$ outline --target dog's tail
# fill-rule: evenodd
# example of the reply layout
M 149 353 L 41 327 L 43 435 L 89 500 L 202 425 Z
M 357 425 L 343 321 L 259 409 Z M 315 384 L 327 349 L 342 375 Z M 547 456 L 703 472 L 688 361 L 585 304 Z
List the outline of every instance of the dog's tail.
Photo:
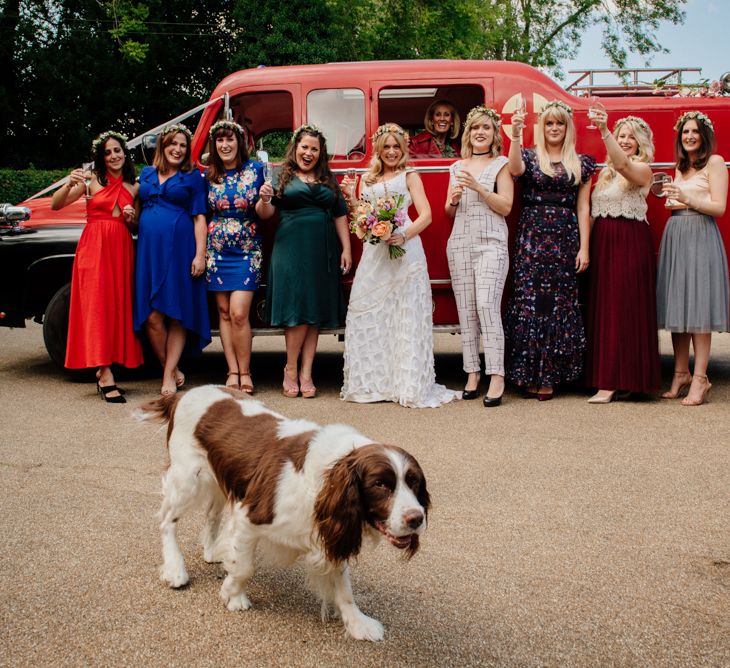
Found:
M 169 423 L 173 418 L 178 402 L 182 394 L 176 392 L 175 394 L 162 396 L 144 403 L 135 409 L 133 414 L 136 419 L 142 421 L 157 421 L 165 423 Z

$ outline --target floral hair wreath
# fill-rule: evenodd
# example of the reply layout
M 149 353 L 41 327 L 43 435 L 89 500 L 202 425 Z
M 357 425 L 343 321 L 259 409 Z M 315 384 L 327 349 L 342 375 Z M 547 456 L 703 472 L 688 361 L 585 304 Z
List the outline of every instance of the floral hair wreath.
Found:
M 106 142 L 108 139 L 113 138 L 120 142 L 126 153 L 126 144 L 128 140 L 127 136 L 119 132 L 112 130 L 101 133 L 92 143 L 92 153 L 96 153 L 98 147 Z
M 714 132 L 714 127 L 709 117 L 700 111 L 689 111 L 682 114 L 675 125 L 673 130 L 677 131 L 689 120 L 694 120 L 702 123 Z
M 292 136 L 293 140 L 297 139 L 301 134 L 305 132 L 313 135 L 320 136 L 324 136 L 323 132 L 317 125 L 306 123 L 299 126 L 294 132 Z
M 173 134 L 182 133 L 187 137 L 189 142 L 192 138 L 192 134 L 190 130 L 184 124 L 180 123 L 177 123 L 165 126 L 160 133 L 160 138 L 168 134 L 173 133 Z
M 374 142 L 381 136 L 388 134 L 393 134 L 401 136 L 407 144 L 409 140 L 409 134 L 405 130 L 395 123 L 385 123 L 377 128 L 376 132 L 371 136 L 371 141 Z
M 500 128 L 502 122 L 501 117 L 494 109 L 482 105 L 478 105 L 470 110 L 466 116 L 465 125 L 470 123 L 471 120 L 476 117 L 481 115 L 485 115 L 491 119 L 496 128 Z
M 552 108 L 559 108 L 566 112 L 571 118 L 573 114 L 573 109 L 565 103 L 559 100 L 554 100 L 549 102 L 543 107 L 539 113 L 539 116 L 542 117 L 548 111 Z
M 225 129 L 231 130 L 241 137 L 244 137 L 244 130 L 242 126 L 231 120 L 222 119 L 212 125 L 209 131 L 209 138 L 212 140 L 215 134 L 218 130 Z
M 629 122 L 636 124 L 646 132 L 651 133 L 649 125 L 641 118 L 631 115 L 618 119 L 614 125 L 614 133 L 622 124 Z

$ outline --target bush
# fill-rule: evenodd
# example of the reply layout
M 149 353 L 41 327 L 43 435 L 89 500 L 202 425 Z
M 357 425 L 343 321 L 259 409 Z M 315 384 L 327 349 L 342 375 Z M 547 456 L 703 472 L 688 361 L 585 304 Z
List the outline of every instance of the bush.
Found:
M 0 169 L 0 203 L 8 202 L 14 204 L 18 203 L 68 175 L 71 169 L 59 170 L 37 170 L 33 169 L 23 170 Z

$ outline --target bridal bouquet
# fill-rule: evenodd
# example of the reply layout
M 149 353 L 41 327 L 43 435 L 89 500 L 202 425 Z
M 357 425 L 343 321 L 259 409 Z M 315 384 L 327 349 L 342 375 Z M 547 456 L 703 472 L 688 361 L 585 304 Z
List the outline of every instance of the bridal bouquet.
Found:
M 407 213 L 402 207 L 404 199 L 402 193 L 394 196 L 379 197 L 374 204 L 366 199 L 360 200 L 354 212 L 350 227 L 352 233 L 365 243 L 375 244 L 387 241 L 394 233 L 400 233 L 399 229 L 405 222 Z M 388 247 L 390 259 L 402 257 L 406 251 L 402 246 L 390 245 Z

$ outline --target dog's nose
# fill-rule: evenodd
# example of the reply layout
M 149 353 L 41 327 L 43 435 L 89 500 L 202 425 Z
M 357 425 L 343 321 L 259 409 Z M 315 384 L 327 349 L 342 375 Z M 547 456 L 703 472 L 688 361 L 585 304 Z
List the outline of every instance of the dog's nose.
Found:
M 422 511 L 416 510 L 408 510 L 404 515 L 404 520 L 408 527 L 412 529 L 416 529 L 421 526 L 424 520 L 424 515 Z

